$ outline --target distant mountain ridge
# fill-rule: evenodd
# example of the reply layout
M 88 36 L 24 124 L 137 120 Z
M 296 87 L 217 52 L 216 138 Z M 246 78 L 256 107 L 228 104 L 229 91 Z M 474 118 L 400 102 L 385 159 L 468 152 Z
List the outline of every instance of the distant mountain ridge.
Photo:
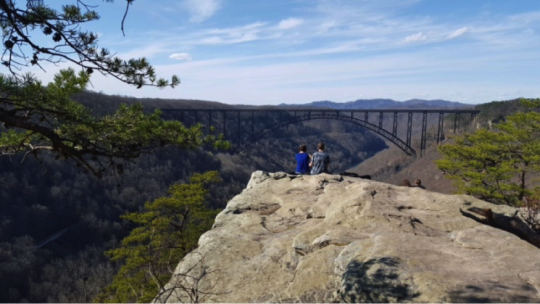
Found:
M 229 104 L 213 101 L 188 99 L 138 98 L 126 96 L 110 95 L 100 93 L 87 90 L 75 95 L 74 99 L 92 108 L 98 114 L 103 112 L 112 111 L 116 109 L 120 103 L 131 104 L 142 102 L 146 109 L 152 111 L 155 109 L 190 109 L 198 108 L 203 109 L 233 109 L 237 108 L 248 109 L 265 109 L 288 108 L 315 108 L 338 109 L 409 109 L 434 108 L 455 109 L 474 108 L 476 104 L 468 104 L 438 99 L 432 100 L 413 99 L 401 102 L 390 99 L 359 99 L 354 101 L 344 102 L 335 102 L 326 100 L 313 102 L 305 104 L 300 104 L 282 103 L 278 105 L 259 105 L 237 104 Z M 97 100 L 108 102 L 102 103 L 96 104 Z
M 435 100 L 431 100 L 413 99 L 401 102 L 390 99 L 359 99 L 357 100 L 343 103 L 328 101 L 316 101 L 305 104 L 280 104 L 279 107 L 300 107 L 342 109 L 404 109 L 427 108 L 452 108 L 456 109 L 471 108 L 476 105 L 471 104 L 467 104 L 439 99 Z

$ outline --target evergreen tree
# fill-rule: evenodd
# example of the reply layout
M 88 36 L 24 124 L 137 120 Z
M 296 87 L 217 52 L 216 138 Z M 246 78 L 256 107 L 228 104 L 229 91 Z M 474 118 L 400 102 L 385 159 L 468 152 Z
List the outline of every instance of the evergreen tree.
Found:
M 123 265 L 111 284 L 96 298 L 96 302 L 150 302 L 164 287 L 169 280 L 178 261 L 196 247 L 200 235 L 211 228 L 215 217 L 218 212 L 208 209 L 205 205 L 205 197 L 208 192 L 207 185 L 220 181 L 217 171 L 211 171 L 203 174 L 195 174 L 187 184 L 175 184 L 170 189 L 170 196 L 159 198 L 152 202 L 145 205 L 144 211 L 127 214 L 122 217 L 139 225 L 128 236 L 123 239 L 121 247 L 107 252 L 113 261 L 123 262 Z
M 222 139 L 210 134 L 204 134 L 202 124 L 187 128 L 178 121 L 165 121 L 160 118 L 160 112 L 145 114 L 140 103 L 130 107 L 122 105 L 114 114 L 99 118 L 94 117 L 89 109 L 71 99 L 72 95 L 84 89 L 89 81 L 89 73 L 81 72 L 77 75 L 73 69 L 60 71 L 51 84 L 43 86 L 40 81 L 28 76 L 21 79 L 11 76 L 0 76 L 0 89 L 6 96 L 0 104 L 0 119 L 9 130 L 0 134 L 0 153 L 7 154 L 24 152 L 36 156 L 43 151 L 55 153 L 58 158 L 71 159 L 79 166 L 99 177 L 108 169 L 114 168 L 118 173 L 122 173 L 122 161 L 136 158 L 142 153 L 154 151 L 155 148 L 171 145 L 186 149 L 192 149 L 211 142 L 218 148 L 226 148 L 227 144 Z
M 111 54 L 108 49 L 99 47 L 97 34 L 83 29 L 86 23 L 98 20 L 100 16 L 96 10 L 97 5 L 88 5 L 79 0 L 64 0 L 65 4 L 60 11 L 54 9 L 47 5 L 47 1 L 28 1 L 0 0 L 0 25 L 2 29 L 4 51 L 1 58 L 3 64 L 14 74 L 18 74 L 19 69 L 31 65 L 36 65 L 40 67 L 43 62 L 58 63 L 64 61 L 70 62 L 80 67 L 89 74 L 96 71 L 133 85 L 139 88 L 146 85 L 162 87 L 179 85 L 180 81 L 178 77 L 174 76 L 169 80 L 162 78 L 157 78 L 154 69 L 145 58 L 123 60 Z M 134 0 L 126 0 L 125 20 L 129 7 L 133 4 Z M 40 36 L 50 37 L 48 41 L 39 39 Z M 104 0 L 108 2 L 115 2 L 112 0 Z
M 461 193 L 479 196 L 482 199 L 496 203 L 512 205 L 520 205 L 524 198 L 532 194 L 531 173 L 536 173 L 540 171 L 540 113 L 534 110 L 540 108 L 540 100 L 521 100 L 528 110 L 524 112 L 519 112 L 506 117 L 506 120 L 494 125 L 494 130 L 480 129 L 473 133 L 455 137 L 454 143 L 439 146 L 439 151 L 443 154 L 443 158 L 437 162 L 438 168 L 444 171 L 447 177 L 453 180 Z
M 2 29 L 4 50 L 1 59 L 2 63 L 12 74 L 0 76 L 0 154 L 26 153 L 35 156 L 44 151 L 53 153 L 59 158 L 72 160 L 79 166 L 99 177 L 105 171 L 112 168 L 122 173 L 122 160 L 137 158 L 141 153 L 152 151 L 156 147 L 174 145 L 187 149 L 198 147 L 207 142 L 212 142 L 219 148 L 227 148 L 227 144 L 212 135 L 203 135 L 203 129 L 200 125 L 187 129 L 179 122 L 166 122 L 159 118 L 160 113 L 144 114 L 142 106 L 120 107 L 115 114 L 99 119 L 94 118 L 89 110 L 69 98 L 85 88 L 92 73 L 96 71 L 139 88 L 146 85 L 156 86 L 162 88 L 168 86 L 174 87 L 180 83 L 176 75 L 169 80 L 157 77 L 153 68 L 145 58 L 123 60 L 114 56 L 105 48 L 98 48 L 97 34 L 82 30 L 82 24 L 99 19 L 99 14 L 90 6 L 78 0 L 63 6 L 60 12 L 40 1 L 31 1 L 25 6 L 12 0 L 0 0 L 0 25 Z M 65 70 L 56 75 L 53 83 L 45 86 L 31 75 L 20 73 L 21 68 L 32 65 L 40 66 L 44 62 L 58 63 L 62 61 L 68 61 L 80 67 L 82 71 Z M 39 35 L 50 37 L 51 41 L 38 40 Z M 126 0 L 126 13 L 134 0 Z

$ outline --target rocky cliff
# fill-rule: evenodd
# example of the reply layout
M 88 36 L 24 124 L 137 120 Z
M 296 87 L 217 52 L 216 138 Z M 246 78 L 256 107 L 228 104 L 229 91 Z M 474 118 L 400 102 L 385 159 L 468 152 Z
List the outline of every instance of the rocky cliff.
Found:
M 180 262 L 166 290 L 156 298 L 157 302 L 380 302 L 540 302 L 540 249 L 510 233 L 478 222 L 461 212 L 472 207 L 489 208 L 498 214 L 515 215 L 515 209 L 505 206 L 498 206 L 467 196 L 446 195 L 415 188 L 406 188 L 368 180 L 324 174 L 316 176 L 295 176 L 282 173 L 268 173 L 259 171 L 254 173 L 245 190 L 229 202 L 226 208 L 217 217 L 213 228 L 199 239 L 199 248 Z

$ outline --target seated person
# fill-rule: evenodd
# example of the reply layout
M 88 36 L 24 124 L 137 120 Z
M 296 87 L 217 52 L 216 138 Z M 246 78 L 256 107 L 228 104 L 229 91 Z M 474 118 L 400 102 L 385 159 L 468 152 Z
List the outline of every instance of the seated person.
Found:
M 425 189 L 425 187 L 421 184 L 421 180 L 420 179 L 416 179 L 415 182 L 415 187 L 422 188 L 420 189 Z
M 309 174 L 310 171 L 309 166 L 311 158 L 309 154 L 305 151 L 307 151 L 307 146 L 303 144 L 299 146 L 299 152 L 295 156 L 297 162 L 297 166 L 295 172 L 297 174 Z
M 324 172 L 325 173 L 329 173 L 329 168 L 330 158 L 328 154 L 324 152 L 325 147 L 324 143 L 319 143 L 318 146 L 318 151 L 313 154 L 312 161 L 310 164 L 311 168 L 312 167 L 311 171 L 311 175 L 316 175 Z

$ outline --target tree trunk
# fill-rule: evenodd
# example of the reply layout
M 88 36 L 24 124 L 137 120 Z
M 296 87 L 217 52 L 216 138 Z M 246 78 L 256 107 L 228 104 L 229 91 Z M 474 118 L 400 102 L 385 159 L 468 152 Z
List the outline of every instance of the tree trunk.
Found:
M 471 207 L 465 211 L 460 208 L 460 212 L 465 216 L 473 219 L 479 222 L 511 233 L 539 248 L 540 248 L 540 235 L 533 231 L 526 223 L 516 216 L 512 216 L 512 217 L 501 214 L 494 213 L 491 209 L 487 208 L 481 209 L 483 208 Z

